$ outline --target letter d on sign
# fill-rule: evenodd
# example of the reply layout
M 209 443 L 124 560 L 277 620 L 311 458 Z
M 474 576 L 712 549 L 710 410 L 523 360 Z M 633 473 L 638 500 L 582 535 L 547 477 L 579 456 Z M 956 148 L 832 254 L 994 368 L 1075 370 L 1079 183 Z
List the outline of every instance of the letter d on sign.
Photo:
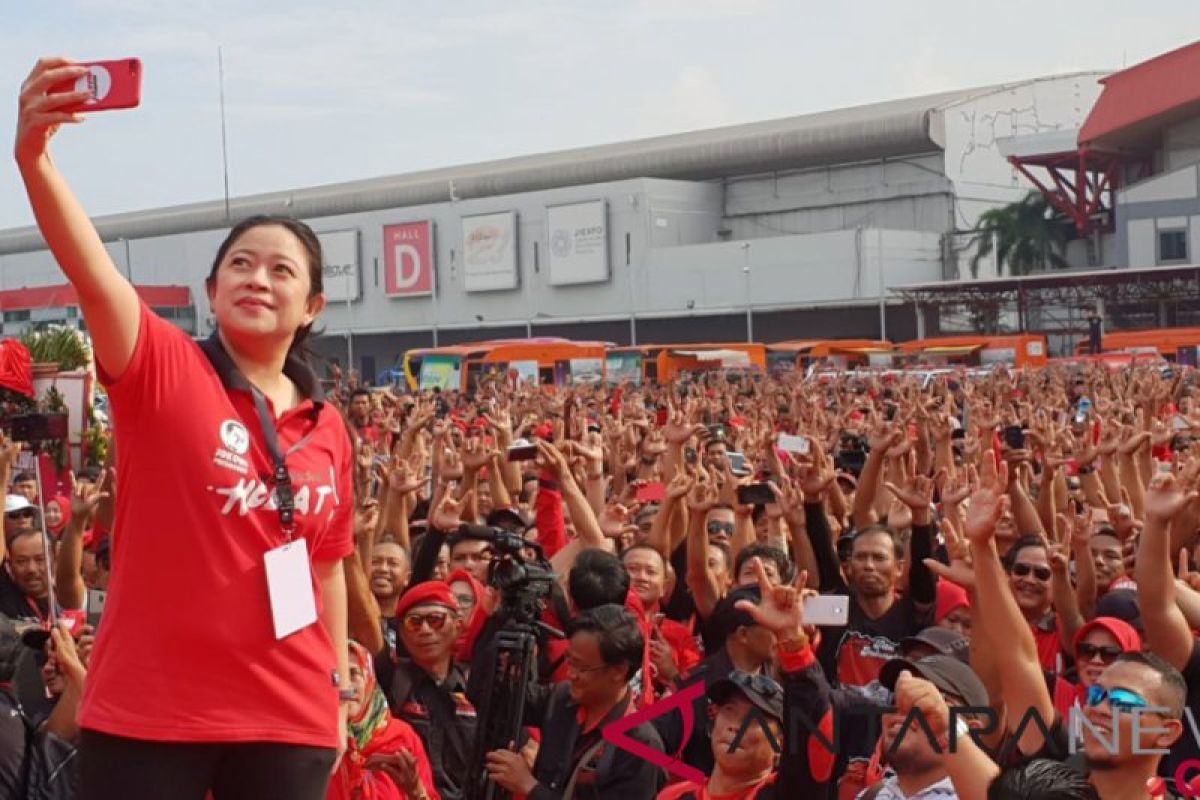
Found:
M 432 226 L 428 221 L 385 226 L 383 230 L 384 276 L 385 293 L 390 296 L 412 296 L 430 294 L 433 289 Z

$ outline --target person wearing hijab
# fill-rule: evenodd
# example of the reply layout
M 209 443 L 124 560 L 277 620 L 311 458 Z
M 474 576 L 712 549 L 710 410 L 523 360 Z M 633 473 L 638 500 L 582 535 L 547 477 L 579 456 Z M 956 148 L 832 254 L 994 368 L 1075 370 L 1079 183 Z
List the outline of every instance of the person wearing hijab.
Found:
M 60 539 L 71 518 L 71 505 L 69 497 L 58 496 L 48 499 L 45 506 L 45 516 L 46 528 L 52 539 L 56 541 Z
M 392 716 L 375 677 L 372 657 L 362 645 L 350 640 L 350 683 L 357 697 L 348 707 L 348 751 L 330 782 L 326 800 L 440 800 L 434 781 L 431 765 L 420 737 L 410 725 Z

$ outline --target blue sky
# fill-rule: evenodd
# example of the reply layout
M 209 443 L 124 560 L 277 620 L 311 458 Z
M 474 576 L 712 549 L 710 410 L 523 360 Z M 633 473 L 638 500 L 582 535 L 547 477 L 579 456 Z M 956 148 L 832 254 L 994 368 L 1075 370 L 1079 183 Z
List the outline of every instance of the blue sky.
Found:
M 224 52 L 231 194 L 237 196 L 783 116 L 951 89 L 1076 70 L 1119 68 L 1184 44 L 1200 29 L 1200 4 L 1194 0 L 1092 0 L 1010 0 L 1003 4 L 938 0 L 858 0 L 852 3 L 769 0 L 589 0 L 480 2 L 476 0 L 251 0 L 78 0 L 31 4 L 12 1 L 0 16 L 0 85 L 11 99 L 0 103 L 0 130 L 15 130 L 15 93 L 38 55 L 59 54 L 86 60 L 139 56 L 145 63 L 143 106 L 137 110 L 94 114 L 84 126 L 63 131 L 55 140 L 54 156 L 92 215 L 220 198 L 222 177 L 216 49 Z M 0 229 L 32 222 L 11 157 L 0 160 Z

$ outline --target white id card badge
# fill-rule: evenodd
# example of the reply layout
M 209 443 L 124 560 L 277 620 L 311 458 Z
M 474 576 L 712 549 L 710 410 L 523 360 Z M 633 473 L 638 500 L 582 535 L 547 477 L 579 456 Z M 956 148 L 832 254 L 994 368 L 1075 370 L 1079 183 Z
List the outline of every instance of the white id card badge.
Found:
M 306 540 L 299 538 L 266 553 L 264 557 L 270 601 L 276 637 L 282 639 L 317 621 L 317 617 L 310 565 Z

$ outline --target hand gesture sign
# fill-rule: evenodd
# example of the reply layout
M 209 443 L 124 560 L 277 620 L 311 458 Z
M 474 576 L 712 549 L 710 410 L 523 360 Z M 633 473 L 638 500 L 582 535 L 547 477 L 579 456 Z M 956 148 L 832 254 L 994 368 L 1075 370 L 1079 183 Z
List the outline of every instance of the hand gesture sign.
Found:
M 784 584 L 772 585 L 761 560 L 756 557 L 751 560 L 756 575 L 762 598 L 758 604 L 748 600 L 739 600 L 734 607 L 750 614 L 756 623 L 773 632 L 781 640 L 795 639 L 803 634 L 803 607 L 800 601 L 799 591 L 795 587 Z
M 972 493 L 964 522 L 964 533 L 971 543 L 981 545 L 990 542 L 995 533 L 996 526 L 1009 507 L 1009 498 L 1006 492 L 1008 480 L 1008 466 L 1002 463 L 998 469 L 985 471 L 984 483 Z
M 1186 505 L 1198 496 L 1196 491 L 1185 493 L 1172 474 L 1158 474 L 1152 480 L 1145 493 L 1144 511 L 1148 521 L 1166 525 L 1184 509 Z
M 950 562 L 949 566 L 935 559 L 927 558 L 922 561 L 928 569 L 939 577 L 969 590 L 975 586 L 975 578 L 969 545 L 967 541 L 948 520 L 942 520 L 941 529 Z
M 102 475 L 98 484 L 79 483 L 73 471 L 68 473 L 68 488 L 70 496 L 70 510 L 72 519 L 79 521 L 81 529 L 86 528 L 101 501 L 110 495 L 102 490 L 109 476 L 106 470 Z

